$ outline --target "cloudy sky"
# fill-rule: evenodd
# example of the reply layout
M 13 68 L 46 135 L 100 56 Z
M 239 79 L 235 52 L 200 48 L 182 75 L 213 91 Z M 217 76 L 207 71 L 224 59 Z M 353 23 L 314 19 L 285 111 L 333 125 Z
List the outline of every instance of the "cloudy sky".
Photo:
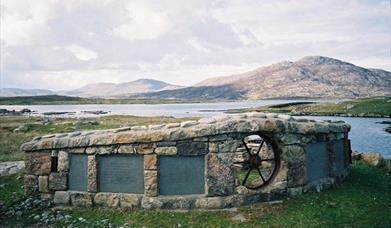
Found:
M 308 55 L 321 55 L 341 59 L 361 66 L 391 70 L 391 0 L 378 1 L 374 0 L 287 0 L 283 1 L 241 0 L 154 0 L 150 1 L 116 0 L 0 0 L 1 4 L 1 75 L 0 87 L 43 88 L 58 90 L 76 88 L 88 83 L 101 82 L 123 82 L 143 78 L 151 78 L 183 85 L 191 85 L 209 77 L 238 73 L 253 69 L 257 67 L 285 60 L 293 61 Z

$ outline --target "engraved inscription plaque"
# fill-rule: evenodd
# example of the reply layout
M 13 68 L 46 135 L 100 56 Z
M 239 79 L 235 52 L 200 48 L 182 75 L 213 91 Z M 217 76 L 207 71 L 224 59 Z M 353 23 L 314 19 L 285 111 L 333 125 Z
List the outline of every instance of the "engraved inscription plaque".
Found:
M 70 154 L 69 159 L 69 174 L 68 176 L 69 190 L 82 191 L 87 191 L 87 163 L 88 165 L 87 155 L 81 154 Z
M 329 160 L 327 150 L 326 143 L 313 143 L 315 144 L 311 144 L 307 145 L 305 150 L 306 152 L 306 160 L 305 164 L 306 168 L 306 172 L 308 181 L 313 181 L 324 177 L 328 177 L 329 175 Z
M 336 162 L 336 170 L 337 174 L 339 174 L 345 169 L 346 159 L 344 147 L 344 141 L 342 140 L 338 140 L 334 145 L 335 154 Z
M 144 193 L 144 181 L 143 156 L 139 155 L 112 155 L 108 156 L 102 155 L 97 157 L 98 159 L 98 191 L 105 192 L 111 192 L 134 193 Z
M 196 194 L 204 194 L 205 191 L 204 186 L 204 156 L 160 156 L 158 164 L 158 177 L 159 195 L 173 195 Z

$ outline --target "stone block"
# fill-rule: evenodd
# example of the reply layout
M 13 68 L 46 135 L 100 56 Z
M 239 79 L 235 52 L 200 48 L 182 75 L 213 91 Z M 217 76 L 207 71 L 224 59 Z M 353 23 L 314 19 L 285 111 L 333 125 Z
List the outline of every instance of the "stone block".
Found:
M 32 175 L 25 175 L 24 178 L 24 188 L 25 194 L 26 196 L 30 196 L 38 194 L 39 190 L 38 185 L 38 176 Z
M 177 149 L 177 153 L 180 155 L 186 156 L 197 155 L 202 155 L 207 153 L 208 151 L 208 143 L 204 142 L 200 142 L 184 141 L 180 141 L 182 142 L 178 142 L 176 147 Z
M 85 152 L 88 154 L 107 154 L 116 153 L 116 146 L 95 146 L 93 147 L 88 147 Z
M 58 172 L 68 172 L 69 170 L 69 161 L 68 157 L 69 157 L 67 152 L 65 151 L 59 151 L 58 154 Z
M 155 145 L 153 144 L 138 144 L 140 145 L 136 145 L 135 148 L 136 153 L 141 154 L 150 154 L 154 152 Z
M 157 180 L 157 171 L 147 170 L 148 171 L 144 171 L 144 179 L 145 193 L 144 193 L 146 196 L 153 197 L 158 195 Z
M 132 194 L 121 194 L 120 201 L 120 207 L 123 208 L 138 208 L 140 204 L 140 200 L 141 196 L 136 195 Z
M 234 173 L 233 169 L 234 155 L 230 153 L 222 153 L 220 154 L 210 153 L 206 155 L 206 189 L 208 196 L 222 196 L 229 195 L 233 193 L 235 189 L 235 180 Z
M 94 204 L 98 206 L 112 207 L 113 208 L 119 207 L 120 203 L 120 194 L 116 193 L 104 193 L 100 192 L 100 193 L 95 194 L 94 199 Z
M 158 147 L 155 149 L 155 153 L 159 155 L 173 155 L 177 154 L 177 148 L 174 146 L 165 146 L 163 147 Z
M 51 155 L 50 151 L 47 151 L 43 152 L 30 152 L 25 154 L 25 158 L 26 172 L 27 174 L 40 175 L 47 175 L 50 173 L 51 169 Z
M 67 190 L 67 174 L 65 173 L 51 173 L 49 176 L 49 189 L 52 190 Z
M 144 209 L 161 209 L 163 207 L 163 203 L 159 198 L 153 197 L 143 197 L 141 201 L 141 207 Z
M 79 207 L 91 207 L 93 204 L 93 198 L 91 193 L 81 192 L 70 192 L 70 195 L 71 205 Z
M 156 170 L 157 168 L 157 156 L 155 155 L 144 155 L 144 170 Z
M 195 206 L 196 208 L 207 209 L 216 209 L 223 208 L 224 204 L 222 197 L 207 197 L 203 198 L 200 198 L 195 201 Z
M 54 193 L 54 197 L 53 202 L 57 205 L 69 205 L 70 201 L 70 196 L 68 192 L 66 191 L 57 191 Z
M 48 176 L 39 176 L 38 180 L 39 186 L 39 191 L 42 193 L 48 193 L 49 191 L 48 180 Z
M 96 192 L 97 190 L 97 168 L 96 159 L 95 155 L 90 155 L 89 157 L 88 155 L 87 166 L 87 191 L 90 192 Z
M 123 154 L 131 154 L 135 153 L 135 149 L 133 145 L 121 145 L 118 149 L 118 153 Z

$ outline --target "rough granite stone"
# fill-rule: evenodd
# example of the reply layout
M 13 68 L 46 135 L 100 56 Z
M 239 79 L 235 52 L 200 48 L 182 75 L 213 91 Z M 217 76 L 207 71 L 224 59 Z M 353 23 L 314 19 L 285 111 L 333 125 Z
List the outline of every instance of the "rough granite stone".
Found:
M 178 142 L 176 147 L 178 155 L 186 156 L 197 155 L 202 155 L 207 153 L 208 151 L 208 143 L 204 142 L 200 142 L 184 141 L 180 141 L 182 142 Z
M 90 192 L 96 192 L 97 190 L 97 167 L 96 156 L 94 155 L 89 155 L 87 159 L 87 177 L 88 181 L 87 186 L 87 191 Z
M 135 208 L 139 207 L 140 203 L 140 198 L 142 197 L 137 195 L 131 194 L 121 194 L 120 203 L 120 207 L 123 208 Z
M 65 173 L 51 173 L 49 176 L 49 189 L 52 190 L 67 190 L 67 174 Z
M 93 204 L 93 196 L 91 193 L 81 192 L 70 192 L 70 195 L 71 205 L 79 207 L 91 207 Z
M 118 153 L 123 154 L 131 154 L 135 153 L 135 149 L 133 145 L 121 145 L 118 149 Z
M 139 154 L 150 154 L 154 152 L 154 148 L 157 147 L 153 144 L 140 144 L 135 146 L 135 151 Z
M 177 154 L 177 148 L 174 146 L 165 146 L 163 147 L 158 147 L 155 149 L 155 153 L 159 155 L 173 155 Z
M 38 176 L 32 175 L 25 175 L 24 178 L 24 187 L 25 195 L 27 196 L 31 196 L 35 195 L 39 193 L 38 182 Z
M 49 174 L 51 170 L 51 151 L 47 151 L 43 152 L 36 152 L 26 153 L 25 156 L 25 164 L 26 172 L 27 174 L 42 175 L 49 175 Z
M 39 176 L 38 180 L 39 188 L 39 192 L 44 193 L 48 193 L 49 191 L 48 180 L 48 176 Z
M 145 196 L 152 197 L 156 196 L 158 195 L 157 180 L 157 171 L 149 170 L 145 170 L 144 173 L 144 179 L 145 193 L 144 191 Z
M 114 208 L 119 207 L 120 203 L 120 198 L 121 194 L 115 193 L 107 193 L 101 192 L 94 195 L 94 204 L 98 206 L 103 206 L 110 207 Z
M 57 191 L 54 193 L 54 197 L 53 202 L 57 205 L 69 205 L 70 201 L 70 197 L 69 192 L 65 191 Z
M 144 170 L 156 170 L 157 168 L 157 156 L 155 155 L 144 155 Z
M 68 153 L 65 151 L 59 151 L 58 154 L 58 172 L 68 172 L 69 170 L 69 162 Z
M 206 155 L 206 190 L 208 196 L 224 196 L 232 194 L 235 190 L 235 180 L 234 173 L 233 169 L 234 155 L 230 153 L 222 153 L 220 154 L 210 153 Z

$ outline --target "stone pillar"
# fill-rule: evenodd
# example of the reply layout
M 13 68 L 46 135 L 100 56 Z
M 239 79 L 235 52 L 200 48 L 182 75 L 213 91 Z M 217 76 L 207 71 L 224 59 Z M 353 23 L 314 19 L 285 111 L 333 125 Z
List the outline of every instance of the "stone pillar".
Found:
M 97 192 L 97 167 L 96 156 L 94 155 L 89 155 L 88 157 L 87 180 L 88 178 L 87 191 L 90 192 Z
M 157 176 L 157 155 L 153 155 L 149 154 L 148 155 L 144 155 L 144 192 L 145 196 L 153 197 L 158 195 Z

